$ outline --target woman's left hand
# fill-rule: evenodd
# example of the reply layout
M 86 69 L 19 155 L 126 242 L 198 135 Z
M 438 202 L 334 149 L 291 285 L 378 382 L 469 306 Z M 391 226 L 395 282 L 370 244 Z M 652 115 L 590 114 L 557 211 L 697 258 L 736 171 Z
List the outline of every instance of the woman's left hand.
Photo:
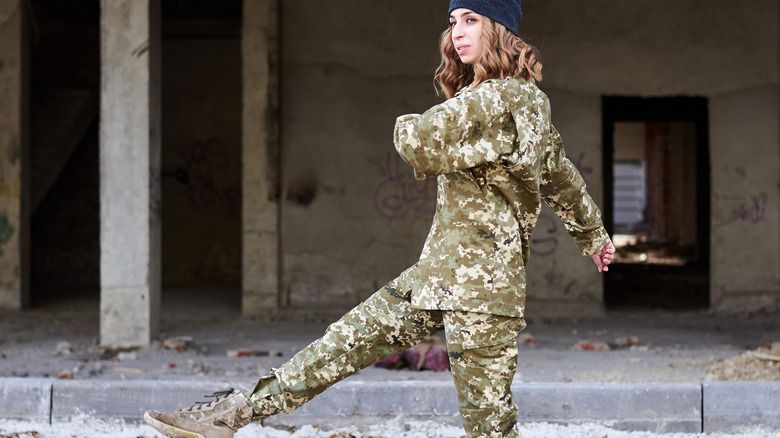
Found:
M 612 261 L 614 257 L 615 252 L 615 248 L 612 242 L 610 240 L 602 249 L 598 254 L 591 255 L 594 262 L 598 268 L 599 272 L 608 271 L 608 266 Z

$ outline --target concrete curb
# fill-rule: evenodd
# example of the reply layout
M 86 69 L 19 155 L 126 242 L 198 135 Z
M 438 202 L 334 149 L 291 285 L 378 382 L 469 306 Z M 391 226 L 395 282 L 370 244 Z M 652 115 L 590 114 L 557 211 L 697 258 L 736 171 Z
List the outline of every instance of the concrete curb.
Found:
M 28 419 L 34 421 L 50 421 L 52 393 L 53 384 L 56 380 L 39 378 L 0 378 L 0 418 L 21 419 Z
M 780 382 L 707 382 L 702 385 L 704 398 L 703 409 L 703 431 L 709 433 L 713 432 L 736 433 L 746 426 L 759 425 L 767 429 L 780 431 Z
M 681 432 L 688 433 L 732 433 L 748 427 L 758 426 L 770 430 L 780 430 L 780 382 L 636 383 L 528 383 L 516 382 L 512 388 L 524 422 L 577 423 L 597 423 L 609 425 L 615 429 L 661 433 Z M 121 418 L 134 422 L 140 421 L 144 410 L 152 408 L 163 411 L 171 411 L 192 403 L 217 390 L 229 387 L 243 388 L 247 385 L 224 381 L 74 380 L 0 378 L 0 417 L 57 423 L 82 415 L 97 418 Z M 460 424 L 454 384 L 450 381 L 359 381 L 347 380 L 336 385 L 294 413 L 270 418 L 264 423 L 277 426 L 301 426 L 305 424 L 317 424 L 327 427 L 367 424 L 400 416 L 412 420 Z

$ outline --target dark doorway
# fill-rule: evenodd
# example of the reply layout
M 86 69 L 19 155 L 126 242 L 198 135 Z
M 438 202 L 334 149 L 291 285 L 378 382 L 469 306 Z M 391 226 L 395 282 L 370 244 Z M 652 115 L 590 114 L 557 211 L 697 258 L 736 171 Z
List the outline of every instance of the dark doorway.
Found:
M 239 309 L 241 293 L 242 119 L 241 32 L 242 12 L 240 0 L 197 0 L 191 1 L 163 0 L 161 4 L 162 24 L 162 197 L 162 278 L 163 298 L 184 296 L 191 304 L 194 292 L 207 301 L 214 297 Z
M 683 309 L 705 308 L 709 306 L 709 168 L 707 100 L 703 98 L 656 98 L 604 97 L 603 102 L 603 118 L 605 186 L 605 223 L 617 247 L 617 261 L 605 278 L 605 303 L 609 308 L 624 307 Z
M 30 144 L 31 266 L 31 302 L 33 306 L 46 306 L 76 298 L 96 299 L 99 295 L 100 249 L 99 244 L 99 166 L 98 127 L 100 72 L 100 2 L 96 0 L 65 1 L 57 0 L 33 0 L 27 4 L 31 24 L 30 34 L 31 138 Z

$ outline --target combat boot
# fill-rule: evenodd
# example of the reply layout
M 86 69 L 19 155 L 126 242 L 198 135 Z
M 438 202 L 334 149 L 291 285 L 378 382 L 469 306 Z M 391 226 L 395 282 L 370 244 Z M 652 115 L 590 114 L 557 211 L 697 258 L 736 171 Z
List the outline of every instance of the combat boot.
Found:
M 217 392 L 211 395 L 216 400 L 206 403 L 202 403 L 167 414 L 151 410 L 144 414 L 145 421 L 151 426 L 168 437 L 175 438 L 232 438 L 238 429 L 250 423 L 253 415 L 253 411 L 246 396 L 241 392 L 232 388 L 226 391 Z

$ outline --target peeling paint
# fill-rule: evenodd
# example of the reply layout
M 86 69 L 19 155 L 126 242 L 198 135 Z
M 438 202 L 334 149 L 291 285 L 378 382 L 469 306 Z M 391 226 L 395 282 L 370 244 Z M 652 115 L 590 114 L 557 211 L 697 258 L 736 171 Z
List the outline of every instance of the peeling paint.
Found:
M 6 215 L 0 215 L 0 245 L 3 245 L 8 242 L 15 233 L 15 229 L 10 223 Z

